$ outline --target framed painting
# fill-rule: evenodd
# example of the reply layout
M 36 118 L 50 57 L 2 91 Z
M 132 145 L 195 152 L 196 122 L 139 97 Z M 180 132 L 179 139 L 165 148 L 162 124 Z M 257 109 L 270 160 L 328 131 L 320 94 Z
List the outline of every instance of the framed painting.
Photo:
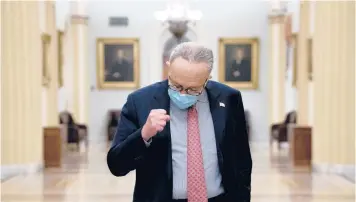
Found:
M 257 38 L 219 38 L 219 81 L 225 84 L 234 88 L 245 89 L 254 89 L 258 88 L 258 84 L 259 46 L 259 42 Z
M 101 89 L 135 89 L 139 87 L 139 62 L 140 64 L 139 56 L 140 58 L 139 49 L 139 38 L 97 38 L 97 75 L 98 87 Z
M 63 63 L 64 65 L 63 58 L 64 60 L 63 53 L 64 40 L 63 42 L 64 33 L 63 32 L 58 30 L 57 32 L 58 42 L 58 85 L 60 89 L 63 85 Z
M 51 36 L 48 34 L 43 34 L 41 35 L 42 45 L 42 86 L 47 87 L 48 87 L 49 84 L 51 79 L 50 80 L 49 61 L 49 51 L 51 40 Z

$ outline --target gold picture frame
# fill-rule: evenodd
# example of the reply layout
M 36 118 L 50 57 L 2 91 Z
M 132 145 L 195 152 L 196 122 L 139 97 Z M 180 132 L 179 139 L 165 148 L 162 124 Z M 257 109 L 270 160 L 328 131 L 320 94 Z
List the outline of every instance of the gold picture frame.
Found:
M 58 86 L 60 89 L 63 85 L 63 67 L 64 61 L 63 63 L 64 58 L 63 53 L 63 46 L 64 40 L 63 42 L 64 32 L 59 30 L 57 31 L 58 43 Z
M 42 86 L 47 87 L 49 86 L 51 78 L 50 79 L 49 66 L 49 49 L 51 41 L 51 36 L 48 34 L 45 33 L 41 35 L 42 47 Z
M 259 67 L 259 42 L 258 38 L 219 38 L 219 81 L 233 88 L 244 89 L 258 89 Z
M 99 89 L 135 89 L 139 88 L 140 51 L 138 38 L 97 38 L 97 81 Z
M 297 76 L 298 54 L 298 36 L 296 33 L 292 35 L 293 54 L 293 69 L 292 86 L 295 87 L 296 87 L 297 83 Z

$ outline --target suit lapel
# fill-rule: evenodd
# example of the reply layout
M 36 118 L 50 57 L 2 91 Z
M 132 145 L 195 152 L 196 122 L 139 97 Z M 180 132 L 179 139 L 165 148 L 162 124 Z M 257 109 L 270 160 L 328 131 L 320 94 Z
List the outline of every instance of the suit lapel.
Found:
M 154 94 L 154 98 L 151 104 L 151 109 L 162 109 L 166 110 L 166 111 L 169 116 L 170 110 L 170 99 L 168 95 L 168 80 L 167 80 L 160 82 L 158 87 L 155 93 Z M 170 124 L 168 121 L 167 124 L 163 131 L 158 134 L 159 135 L 169 135 L 170 137 Z
M 219 147 L 220 147 L 223 139 L 226 120 L 226 99 L 221 96 L 221 92 L 212 81 L 209 81 L 206 88 L 207 90 L 208 95 L 211 114 L 214 126 L 215 137 Z
M 154 94 L 154 98 L 151 104 L 151 109 L 165 109 L 168 115 L 170 114 L 170 99 L 168 95 L 168 80 L 164 81 L 160 82 L 158 87 L 155 93 Z M 154 137 L 158 138 L 162 138 L 165 141 L 167 141 L 167 177 L 169 186 L 167 190 L 172 190 L 173 188 L 173 182 L 172 161 L 172 153 L 171 136 L 170 127 L 170 123 L 169 120 L 163 130 Z M 168 195 L 168 198 L 172 199 L 172 194 L 171 191 Z

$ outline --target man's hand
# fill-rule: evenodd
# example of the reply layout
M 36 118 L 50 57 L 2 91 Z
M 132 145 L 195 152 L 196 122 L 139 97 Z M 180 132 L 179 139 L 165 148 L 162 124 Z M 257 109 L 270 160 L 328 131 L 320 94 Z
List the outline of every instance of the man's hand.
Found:
M 169 121 L 170 117 L 164 109 L 152 109 L 150 113 L 145 124 L 142 129 L 142 138 L 146 141 L 147 141 L 154 136 L 159 132 L 163 130 L 165 126 L 167 121 Z
M 117 78 L 121 77 L 120 73 L 119 72 L 115 72 L 113 75 L 113 77 Z
M 238 71 L 234 71 L 233 74 L 234 77 L 236 77 L 240 76 L 240 72 Z

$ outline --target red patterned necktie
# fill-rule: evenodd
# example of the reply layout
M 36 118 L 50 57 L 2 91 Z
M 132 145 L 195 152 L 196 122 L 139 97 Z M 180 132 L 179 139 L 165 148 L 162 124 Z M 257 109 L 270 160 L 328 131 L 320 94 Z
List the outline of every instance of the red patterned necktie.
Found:
M 205 180 L 205 176 L 203 160 L 202 149 L 200 139 L 199 125 L 198 118 L 198 113 L 194 105 L 193 107 L 189 108 L 188 112 L 187 125 L 187 166 L 187 188 L 188 202 L 208 202 L 207 194 L 207 190 Z

